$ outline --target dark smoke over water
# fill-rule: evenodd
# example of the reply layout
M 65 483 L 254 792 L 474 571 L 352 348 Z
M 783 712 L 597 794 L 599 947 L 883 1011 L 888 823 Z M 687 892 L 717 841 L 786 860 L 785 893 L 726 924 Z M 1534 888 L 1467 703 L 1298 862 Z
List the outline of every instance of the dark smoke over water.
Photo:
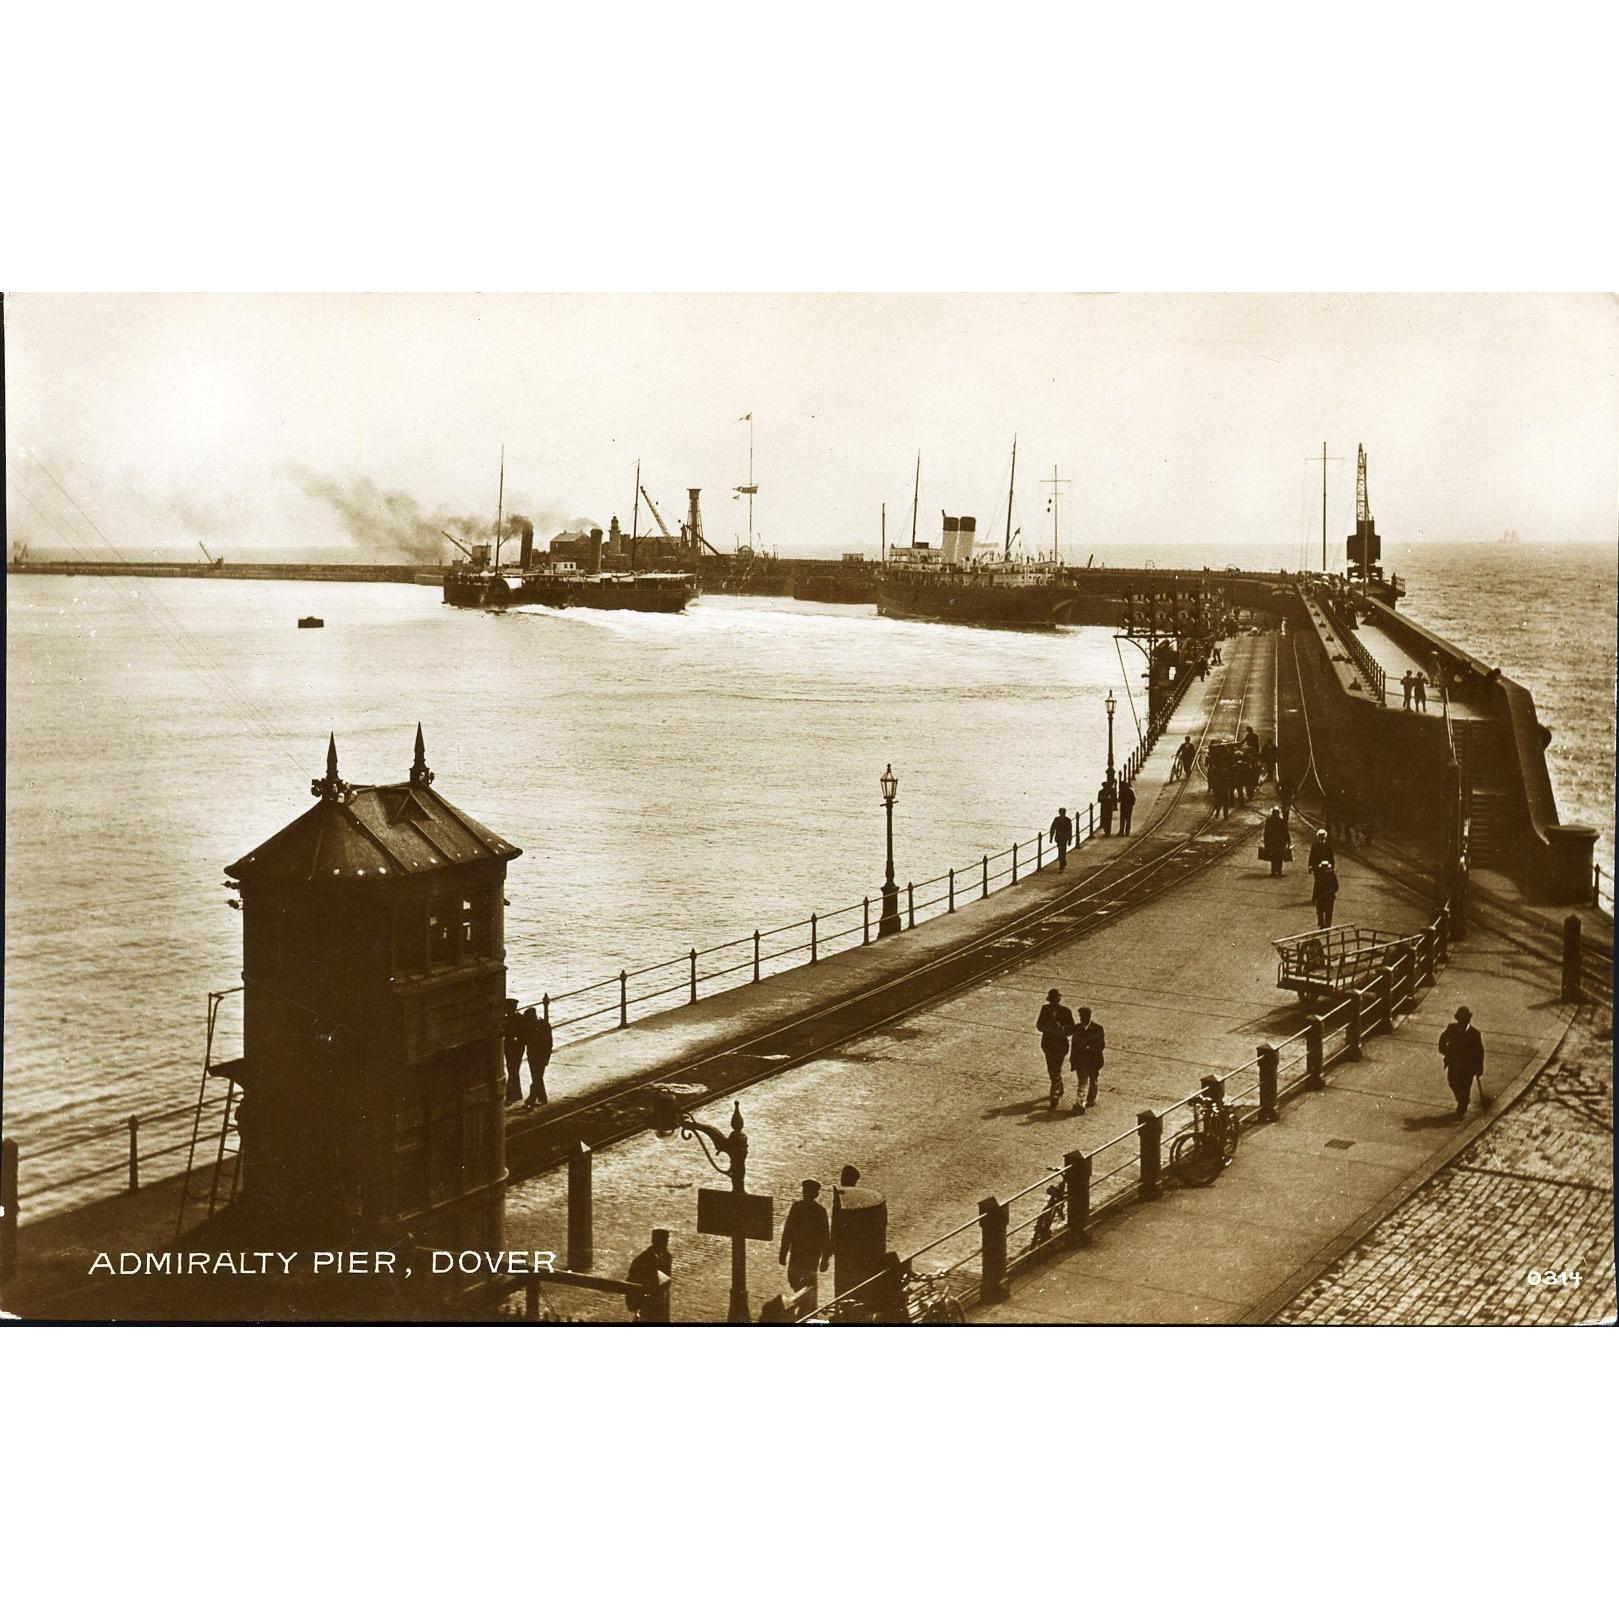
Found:
M 440 507 L 429 513 L 416 499 L 404 491 L 384 489 L 365 476 L 344 482 L 302 467 L 294 467 L 291 474 L 303 494 L 331 508 L 339 516 L 351 541 L 377 560 L 401 560 L 431 564 L 441 563 L 456 553 L 443 534 L 452 534 L 467 545 L 491 542 L 495 527 L 493 514 L 465 515 Z M 562 525 L 561 518 L 542 507 L 536 520 L 516 511 L 506 516 L 502 537 L 519 541 L 525 532 L 532 536 L 537 526 L 547 533 Z

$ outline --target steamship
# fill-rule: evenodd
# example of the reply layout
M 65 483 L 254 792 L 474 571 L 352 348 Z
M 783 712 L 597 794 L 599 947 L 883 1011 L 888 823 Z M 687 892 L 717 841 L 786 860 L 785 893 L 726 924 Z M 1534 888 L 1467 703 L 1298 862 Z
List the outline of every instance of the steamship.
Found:
M 1078 593 L 1057 564 L 1013 558 L 1012 515 L 1018 445 L 1013 441 L 1004 549 L 1000 558 L 985 561 L 975 556 L 976 518 L 944 515 L 940 547 L 915 540 L 915 506 L 918 493 L 914 493 L 911 545 L 890 547 L 877 581 L 877 604 L 881 615 L 1001 628 L 1046 629 L 1073 621 L 1079 606 Z M 916 491 L 920 492 L 920 460 L 918 456 Z

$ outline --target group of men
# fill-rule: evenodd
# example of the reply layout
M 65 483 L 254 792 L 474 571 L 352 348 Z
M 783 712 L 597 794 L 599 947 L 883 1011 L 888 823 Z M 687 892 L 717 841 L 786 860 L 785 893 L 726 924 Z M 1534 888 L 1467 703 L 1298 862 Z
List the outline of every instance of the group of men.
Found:
M 1049 1106 L 1053 1111 L 1058 1107 L 1064 1092 L 1064 1062 L 1071 1066 L 1075 1077 L 1075 1113 L 1082 1114 L 1097 1102 L 1100 1071 L 1104 1063 L 1105 1033 L 1102 1024 L 1093 1021 L 1091 1007 L 1081 1006 L 1076 1017 L 1063 1003 L 1060 989 L 1051 988 L 1037 1018 L 1036 1028 L 1039 1033 L 1049 1079 Z
M 1403 709 L 1426 712 L 1427 676 L 1421 671 L 1407 670 L 1401 680 L 1404 697 Z
M 1102 836 L 1112 836 L 1114 818 L 1117 813 L 1119 836 L 1130 835 L 1136 796 L 1128 780 L 1109 778 L 1103 782 L 1097 801 L 1100 814 Z M 1067 851 L 1075 841 L 1075 828 L 1065 806 L 1061 806 L 1050 824 L 1049 833 L 1058 855 L 1057 871 L 1066 871 Z

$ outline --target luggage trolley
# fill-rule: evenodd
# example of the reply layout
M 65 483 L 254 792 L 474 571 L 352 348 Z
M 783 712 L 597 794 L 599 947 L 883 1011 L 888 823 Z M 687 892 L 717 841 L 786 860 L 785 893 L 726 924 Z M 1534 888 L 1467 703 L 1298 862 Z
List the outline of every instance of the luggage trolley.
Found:
M 1279 957 L 1277 987 L 1295 991 L 1303 1004 L 1315 1000 L 1341 1000 L 1349 990 L 1366 987 L 1377 970 L 1393 966 L 1403 949 L 1414 949 L 1422 933 L 1403 934 L 1385 930 L 1353 926 L 1324 928 L 1272 941 Z

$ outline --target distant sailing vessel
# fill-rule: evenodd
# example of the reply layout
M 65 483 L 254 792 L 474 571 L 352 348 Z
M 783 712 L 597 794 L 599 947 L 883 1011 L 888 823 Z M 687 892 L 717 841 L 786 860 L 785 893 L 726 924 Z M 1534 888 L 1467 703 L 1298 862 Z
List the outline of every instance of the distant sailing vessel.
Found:
M 1521 538 L 1515 530 L 1507 528 L 1495 543 L 1515 545 L 1522 544 Z
M 1013 557 L 1013 545 L 1019 533 L 1012 527 L 1017 455 L 1016 438 L 1013 443 L 1004 545 L 1000 557 L 982 561 L 975 555 L 976 518 L 943 515 L 940 547 L 916 540 L 916 512 L 920 479 L 920 455 L 917 462 L 911 544 L 888 548 L 877 584 L 877 605 L 884 616 L 1020 629 L 1049 629 L 1072 621 L 1080 597 L 1055 560 L 1030 561 Z
M 493 544 L 468 544 L 441 530 L 465 559 L 445 570 L 442 599 L 449 605 L 493 609 L 532 605 L 657 612 L 680 612 L 699 591 L 695 567 L 640 569 L 638 519 L 641 498 L 659 515 L 641 489 L 637 467 L 635 520 L 626 555 L 616 518 L 612 526 L 612 554 L 600 528 L 562 542 L 555 540 L 545 553 L 535 551 L 533 524 L 521 519 L 519 564 L 502 566 L 500 555 L 506 524 L 503 505 L 504 461 L 502 450 L 499 496 Z M 658 517 L 666 544 L 648 539 L 648 549 L 658 548 L 657 561 L 671 555 L 694 562 L 701 535 L 697 501 L 699 490 L 691 490 L 691 523 L 677 543 Z M 603 565 L 627 560 L 628 567 Z

